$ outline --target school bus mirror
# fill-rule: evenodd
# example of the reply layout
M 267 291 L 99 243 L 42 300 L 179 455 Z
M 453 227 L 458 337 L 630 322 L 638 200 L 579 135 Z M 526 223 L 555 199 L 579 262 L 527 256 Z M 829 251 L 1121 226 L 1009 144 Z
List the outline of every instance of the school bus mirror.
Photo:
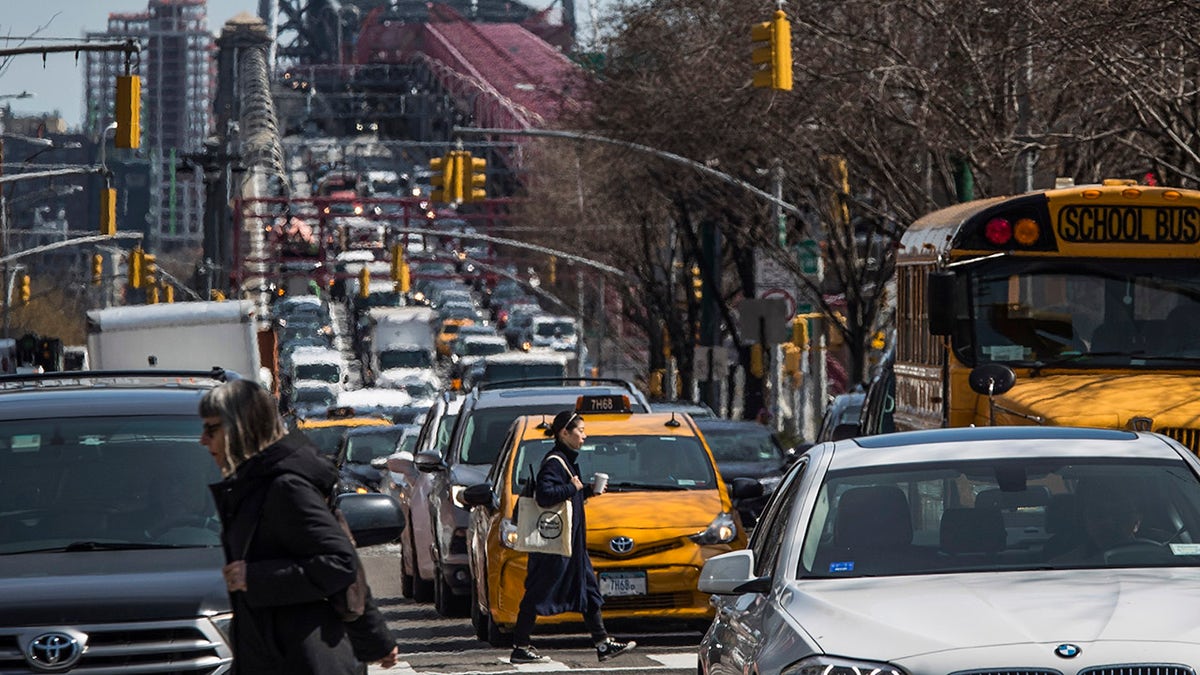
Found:
M 949 336 L 952 332 L 956 315 L 955 302 L 956 275 L 952 272 L 944 271 L 934 271 L 929 274 L 927 285 L 927 312 L 929 319 L 929 329 L 931 334 L 937 336 Z

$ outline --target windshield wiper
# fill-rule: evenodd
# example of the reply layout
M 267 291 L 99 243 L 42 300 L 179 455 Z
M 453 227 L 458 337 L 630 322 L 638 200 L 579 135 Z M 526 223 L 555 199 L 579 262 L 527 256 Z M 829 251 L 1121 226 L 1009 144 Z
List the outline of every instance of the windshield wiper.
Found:
M 163 549 L 188 548 L 190 547 L 173 544 L 164 544 L 141 542 L 109 542 L 87 541 L 78 541 L 57 549 L 46 549 L 50 550 L 60 550 L 64 552 L 99 551 L 132 550 Z
M 679 491 L 687 491 L 689 488 L 683 486 L 658 484 L 627 482 L 610 483 L 609 491 L 623 491 L 628 490 L 632 491 L 641 490 L 656 490 Z
M 1030 376 L 1035 377 L 1045 368 L 1049 368 L 1086 358 L 1101 357 L 1127 357 L 1132 358 L 1138 356 L 1144 356 L 1144 350 L 1136 350 L 1132 351 L 1079 352 L 1066 354 L 1054 359 L 1045 362 L 1039 361 L 1032 367 Z

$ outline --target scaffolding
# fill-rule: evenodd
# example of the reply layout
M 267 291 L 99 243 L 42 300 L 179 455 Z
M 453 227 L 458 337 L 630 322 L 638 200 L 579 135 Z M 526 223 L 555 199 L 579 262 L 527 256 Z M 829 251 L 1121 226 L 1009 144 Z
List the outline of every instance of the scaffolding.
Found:
M 177 172 L 184 156 L 202 151 L 212 122 L 211 102 L 215 78 L 214 41 L 207 25 L 206 0 L 149 0 L 146 12 L 110 13 L 105 31 L 87 33 L 88 39 L 138 39 L 142 48 L 138 72 L 142 77 L 142 154 L 150 164 L 150 192 L 152 204 L 148 217 L 147 234 L 152 240 L 167 244 L 196 244 L 202 235 L 204 189 L 201 176 L 194 172 L 189 174 Z M 102 132 L 114 118 L 114 89 L 117 76 L 125 73 L 124 55 L 111 53 L 87 53 L 85 69 L 85 132 L 103 143 Z M 136 230 L 141 224 L 130 224 Z

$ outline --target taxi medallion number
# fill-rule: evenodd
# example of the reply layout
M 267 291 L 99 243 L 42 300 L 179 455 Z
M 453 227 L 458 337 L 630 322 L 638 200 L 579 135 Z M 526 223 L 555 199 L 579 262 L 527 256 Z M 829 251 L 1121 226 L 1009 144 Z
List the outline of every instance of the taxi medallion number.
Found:
M 600 591 L 603 596 L 629 596 L 646 595 L 647 591 L 646 572 L 599 572 L 599 583 Z

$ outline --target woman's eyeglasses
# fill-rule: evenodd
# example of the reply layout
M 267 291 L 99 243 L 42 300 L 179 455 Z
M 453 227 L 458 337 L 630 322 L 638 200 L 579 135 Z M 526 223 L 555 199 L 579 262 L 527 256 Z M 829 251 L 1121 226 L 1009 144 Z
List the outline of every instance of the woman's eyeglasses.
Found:
M 214 423 L 204 423 L 202 426 L 202 434 L 211 437 L 216 435 L 216 433 L 222 429 L 223 425 L 219 421 Z

